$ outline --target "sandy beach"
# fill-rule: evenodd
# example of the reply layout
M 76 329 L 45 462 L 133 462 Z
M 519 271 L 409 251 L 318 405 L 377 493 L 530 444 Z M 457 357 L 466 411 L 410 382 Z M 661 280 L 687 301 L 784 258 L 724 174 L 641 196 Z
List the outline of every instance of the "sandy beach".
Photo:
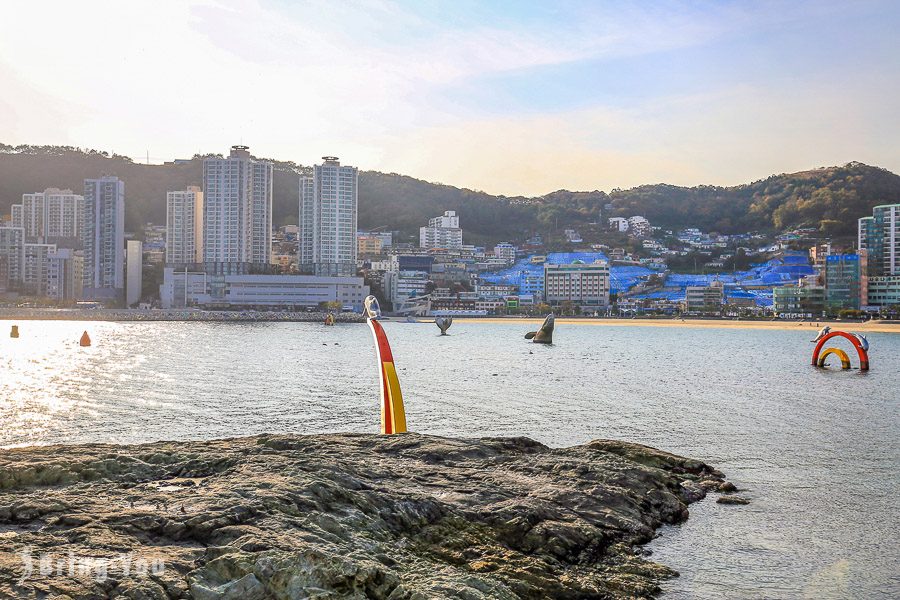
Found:
M 624 326 L 723 329 L 764 329 L 773 330 L 818 329 L 827 325 L 835 329 L 863 332 L 900 333 L 900 322 L 872 321 L 865 322 L 841 321 L 767 321 L 708 319 L 661 319 L 565 318 L 557 317 L 556 325 Z M 531 323 L 539 326 L 543 318 L 459 318 L 453 319 L 457 323 Z

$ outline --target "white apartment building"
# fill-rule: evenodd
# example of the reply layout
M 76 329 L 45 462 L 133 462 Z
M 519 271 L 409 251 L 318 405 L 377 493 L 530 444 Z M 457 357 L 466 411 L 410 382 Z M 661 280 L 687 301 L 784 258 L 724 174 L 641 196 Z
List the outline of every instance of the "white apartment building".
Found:
M 384 275 L 383 285 L 385 294 L 395 308 L 403 302 L 411 298 L 425 295 L 427 285 L 429 281 L 428 273 L 420 271 L 387 271 Z
M 599 260 L 589 264 L 577 261 L 571 264 L 544 264 L 544 291 L 545 301 L 555 307 L 566 301 L 572 302 L 584 311 L 608 306 L 610 294 L 610 270 L 607 262 Z
M 114 176 L 106 176 L 96 179 L 86 179 L 84 196 L 85 216 L 82 228 L 82 240 L 84 256 L 84 298 L 88 300 L 114 300 L 119 299 L 124 290 L 124 183 Z
M 23 227 L 12 227 L 0 226 L 0 291 L 9 291 L 16 290 L 21 286 L 24 261 L 25 236 Z
M 23 194 L 22 203 L 11 207 L 12 226 L 24 228 L 26 239 L 42 242 L 63 238 L 76 239 L 81 236 L 82 221 L 84 217 L 84 196 L 75 194 L 70 190 L 61 190 L 57 188 L 48 188 L 42 192 Z
M 438 248 L 445 249 L 459 249 L 463 246 L 462 235 L 462 231 L 459 225 L 459 218 L 455 211 L 446 211 L 443 215 L 430 219 L 428 226 L 420 228 L 420 247 L 428 249 Z
M 636 237 L 644 237 L 649 236 L 652 232 L 652 228 L 649 221 L 645 218 L 641 216 L 633 216 L 627 219 L 628 225 L 628 231 L 631 236 Z
M 22 274 L 22 291 L 28 295 L 39 296 L 47 296 L 47 290 L 49 255 L 56 252 L 56 244 L 40 244 L 24 243 L 24 258 Z
M 272 236 L 273 167 L 271 162 L 257 161 L 250 155 L 248 146 L 237 145 L 232 147 L 228 158 L 206 158 L 203 164 L 203 234 L 202 239 L 203 263 L 227 263 L 270 264 Z
M 628 232 L 628 219 L 621 217 L 614 217 L 608 219 L 609 229 L 623 233 Z
M 203 247 L 204 195 L 200 187 L 196 186 L 188 186 L 187 190 L 167 191 L 166 253 L 165 263 L 170 265 L 200 263 L 204 261 Z
M 325 156 L 323 164 L 315 166 L 313 175 L 300 178 L 299 222 L 300 226 L 298 259 L 300 271 L 320 276 L 355 276 L 357 268 L 357 256 L 358 168 L 346 165 L 342 166 L 337 157 Z
M 81 300 L 83 264 L 81 253 L 71 249 L 60 248 L 54 251 L 49 252 L 47 258 L 47 278 L 45 296 L 57 301 Z
M 517 249 L 513 244 L 506 242 L 501 242 L 494 246 L 494 257 L 509 263 L 515 262 Z

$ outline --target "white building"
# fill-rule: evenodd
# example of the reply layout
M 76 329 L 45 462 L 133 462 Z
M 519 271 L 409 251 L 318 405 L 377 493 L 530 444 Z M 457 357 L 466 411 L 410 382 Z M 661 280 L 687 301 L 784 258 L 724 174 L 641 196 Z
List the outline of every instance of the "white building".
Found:
M 609 229 L 623 233 L 628 232 L 628 219 L 621 217 L 614 217 L 608 219 Z
M 429 281 L 428 273 L 420 271 L 387 271 L 384 275 L 383 283 L 385 295 L 391 302 L 396 310 L 399 304 L 411 298 L 425 295 L 427 285 Z
M 283 309 L 288 308 L 315 307 L 324 302 L 341 302 L 343 306 L 361 312 L 364 299 L 369 293 L 369 289 L 360 277 L 323 277 L 304 275 L 209 275 L 204 272 L 179 271 L 169 266 L 164 271 L 164 281 L 160 288 L 161 303 L 163 308 L 197 306 L 230 308 L 235 307 L 251 307 Z
M 29 295 L 42 297 L 47 295 L 48 266 L 49 262 L 48 258 L 50 254 L 56 251 L 56 244 L 40 244 L 24 243 L 24 258 L 22 274 L 22 291 Z
M 270 261 L 272 240 L 273 165 L 269 162 L 255 160 L 250 154 L 247 146 L 232 146 L 229 158 L 206 158 L 203 164 L 203 261 L 207 263 L 239 263 L 269 265 Z
M 130 307 L 140 301 L 142 291 L 143 253 L 143 242 L 136 240 L 128 240 L 126 250 L 126 307 Z
M 313 175 L 300 178 L 299 222 L 300 228 L 298 265 L 302 272 L 323 276 L 355 276 L 357 269 L 357 250 L 358 168 L 350 166 L 342 166 L 337 157 L 323 157 L 323 164 L 315 166 Z
M 580 307 L 583 312 L 587 312 L 591 309 L 605 308 L 609 305 L 610 289 L 610 275 L 609 264 L 605 261 L 599 260 L 589 264 L 577 260 L 571 264 L 544 264 L 544 293 L 546 302 L 556 307 L 566 301 L 571 302 Z
M 202 263 L 204 259 L 203 249 L 204 195 L 199 186 L 188 186 L 187 190 L 167 191 L 166 260 L 166 264 L 181 264 Z
M 80 300 L 82 289 L 83 260 L 80 252 L 71 249 L 61 248 L 48 253 L 46 292 L 47 297 L 57 301 L 74 300 Z
M 652 231 L 652 227 L 647 219 L 641 216 L 633 216 L 627 219 L 628 225 L 628 231 L 630 236 L 637 237 L 645 237 L 650 235 Z
M 11 207 L 13 227 L 24 227 L 26 239 L 42 242 L 54 241 L 64 237 L 76 241 L 81 235 L 82 221 L 84 217 L 84 196 L 75 194 L 70 190 L 62 190 L 55 188 L 49 188 L 41 192 L 22 195 L 22 203 Z
M 124 289 L 124 183 L 116 177 L 105 176 L 98 179 L 86 179 L 84 196 L 85 204 L 85 217 L 82 229 L 82 242 L 84 250 L 84 290 L 83 297 L 88 300 L 113 300 L 120 299 Z
M 420 247 L 428 249 L 436 248 L 447 249 L 459 249 L 463 246 L 462 235 L 462 231 L 459 225 L 459 218 L 455 211 L 446 211 L 443 215 L 430 219 L 428 226 L 420 228 Z
M 0 292 L 18 290 L 22 282 L 22 272 L 24 264 L 24 254 L 25 236 L 23 227 L 10 227 L 0 226 Z
M 513 244 L 506 242 L 501 242 L 494 246 L 494 257 L 509 263 L 515 262 L 517 252 L 517 248 Z

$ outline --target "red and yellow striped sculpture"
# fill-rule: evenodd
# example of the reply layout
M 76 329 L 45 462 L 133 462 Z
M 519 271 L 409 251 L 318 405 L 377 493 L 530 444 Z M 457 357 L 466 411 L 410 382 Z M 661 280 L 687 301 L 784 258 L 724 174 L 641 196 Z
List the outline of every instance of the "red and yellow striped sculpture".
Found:
M 379 373 L 381 404 L 381 434 L 405 433 L 407 429 L 403 400 L 398 377 L 391 350 L 386 334 L 382 326 L 377 320 L 381 315 L 377 300 L 373 296 L 369 296 L 365 303 L 368 323 L 374 337 L 376 354 L 379 368 Z
M 825 327 L 819 333 L 817 337 L 813 342 L 817 343 L 812 356 L 812 365 L 821 367 L 824 366 L 824 359 L 828 354 L 833 353 L 837 354 L 841 359 L 843 368 L 849 368 L 849 357 L 844 353 L 838 352 L 838 348 L 828 348 L 823 353 L 823 348 L 828 341 L 835 337 L 843 337 L 851 342 L 857 352 L 860 364 L 860 370 L 865 371 L 869 370 L 868 342 L 864 336 L 857 334 L 853 334 L 842 331 L 832 331 L 829 327 Z

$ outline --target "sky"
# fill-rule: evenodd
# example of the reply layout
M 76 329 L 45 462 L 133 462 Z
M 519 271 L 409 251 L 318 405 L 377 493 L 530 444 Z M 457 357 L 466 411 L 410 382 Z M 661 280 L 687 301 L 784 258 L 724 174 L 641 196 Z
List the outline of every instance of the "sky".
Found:
M 900 3 L 887 0 L 746 2 L 718 1 L 452 1 L 326 0 L 72 1 L 10 0 L 0 6 L 0 142 L 11 144 L 58 144 L 111 151 L 153 163 L 210 152 L 226 153 L 232 144 L 247 144 L 254 155 L 310 165 L 331 154 L 346 164 L 500 194 L 537 196 L 559 189 L 604 191 L 650 183 L 735 185 L 781 173 L 859 161 L 900 172 Z

